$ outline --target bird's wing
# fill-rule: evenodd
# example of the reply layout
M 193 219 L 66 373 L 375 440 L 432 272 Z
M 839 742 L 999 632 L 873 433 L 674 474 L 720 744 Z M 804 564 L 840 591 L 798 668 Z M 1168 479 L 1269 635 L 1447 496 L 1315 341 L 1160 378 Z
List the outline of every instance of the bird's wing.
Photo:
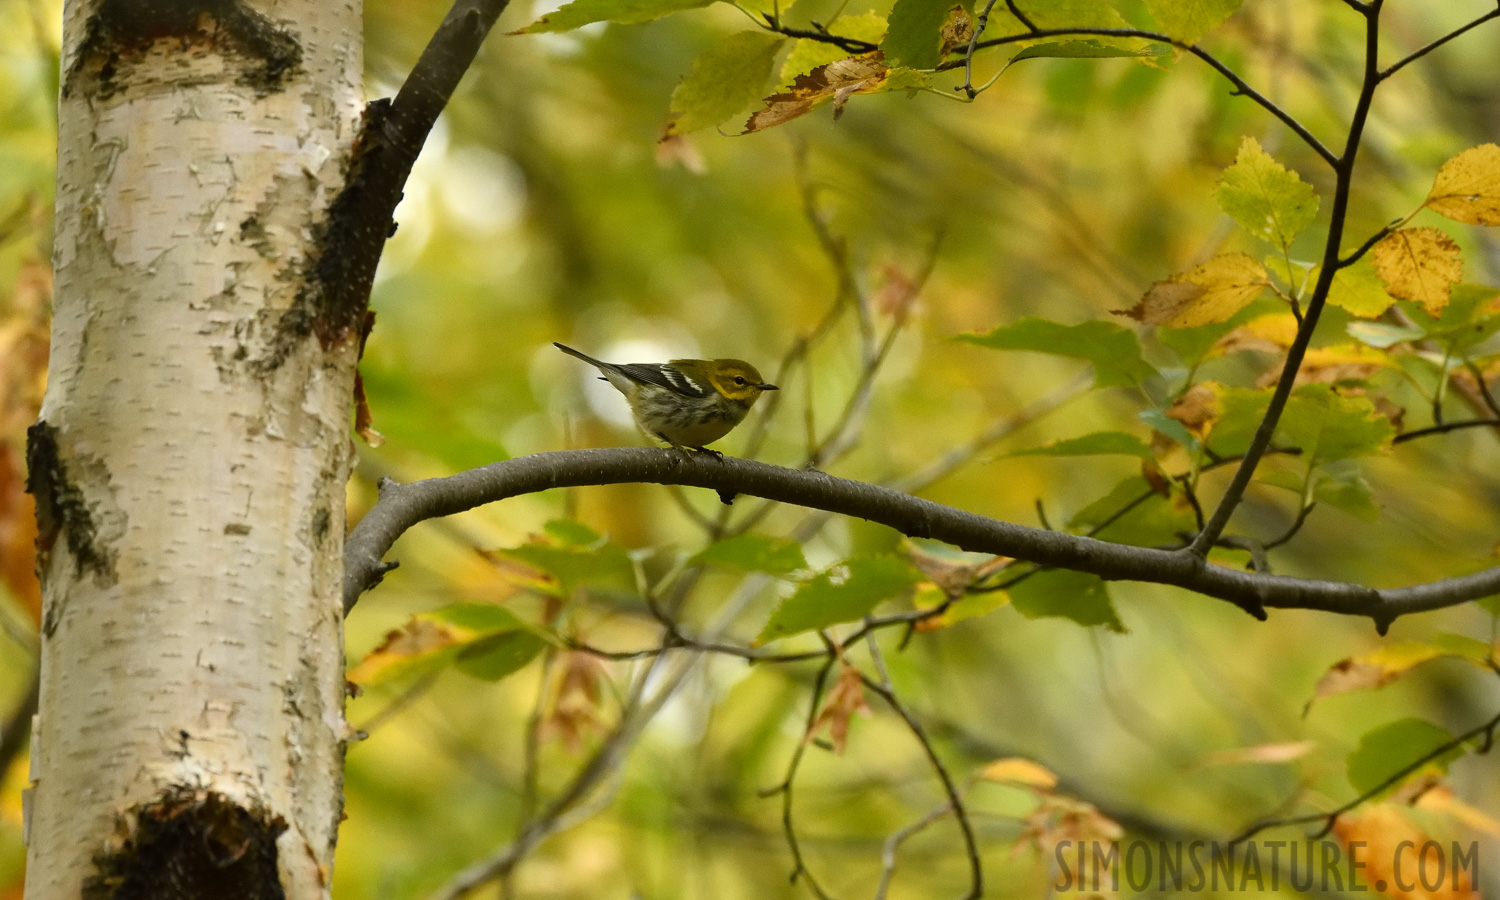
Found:
M 636 382 L 662 387 L 686 397 L 697 399 L 708 397 L 712 392 L 712 387 L 686 375 L 676 367 L 669 364 L 606 364 L 613 370 Z

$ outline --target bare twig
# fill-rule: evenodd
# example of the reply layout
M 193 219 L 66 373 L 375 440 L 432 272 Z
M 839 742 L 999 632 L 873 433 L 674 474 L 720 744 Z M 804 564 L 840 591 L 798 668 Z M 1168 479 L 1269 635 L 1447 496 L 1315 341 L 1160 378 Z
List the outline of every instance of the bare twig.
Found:
M 1482 737 L 1481 753 L 1488 752 L 1492 745 L 1495 731 L 1500 728 L 1500 712 L 1489 720 L 1441 744 L 1405 766 L 1377 785 L 1330 812 L 1266 819 L 1254 823 L 1228 841 L 1230 846 L 1241 843 L 1270 828 L 1321 822 L 1323 827 L 1309 838 L 1316 841 L 1331 832 L 1339 818 L 1399 783 L 1408 776 L 1476 737 Z
M 961 832 L 970 869 L 971 885 L 963 900 L 976 900 L 983 896 L 983 872 L 977 841 L 968 814 L 957 786 L 938 754 L 921 723 L 901 701 L 892 683 L 881 651 L 872 632 L 866 631 L 866 644 L 879 677 L 878 682 L 861 673 L 861 679 L 868 688 L 879 695 L 904 722 L 924 752 L 941 783 Z
M 1410 63 L 1424 56 L 1470 30 L 1492 19 L 1500 17 L 1500 6 L 1474 19 L 1454 30 L 1411 53 L 1377 73 L 1379 80 L 1385 80 Z

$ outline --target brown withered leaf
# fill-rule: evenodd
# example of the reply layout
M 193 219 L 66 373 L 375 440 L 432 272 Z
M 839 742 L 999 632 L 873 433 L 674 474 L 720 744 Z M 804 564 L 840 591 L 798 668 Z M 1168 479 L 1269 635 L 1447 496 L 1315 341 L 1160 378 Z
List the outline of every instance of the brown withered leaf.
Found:
M 765 108 L 754 113 L 746 123 L 745 133 L 752 133 L 782 124 L 805 114 L 824 101 L 832 98 L 835 118 L 840 116 L 845 105 L 852 94 L 878 91 L 884 84 L 890 73 L 879 50 L 830 62 L 796 78 L 788 91 L 771 95 L 765 99 Z
M 864 686 L 858 669 L 846 662 L 841 662 L 840 673 L 821 710 L 804 737 L 805 742 L 811 742 L 826 724 L 835 754 L 841 754 L 846 750 L 850 719 L 856 713 L 870 714 L 870 710 L 864 694 Z
M 1004 568 L 1014 561 L 1008 557 L 995 557 L 976 563 L 963 563 L 943 558 L 926 552 L 915 544 L 907 543 L 903 549 L 908 557 L 947 598 L 955 600 L 964 596 L 968 588 L 978 580 L 986 577 Z
M 1488 226 L 1500 224 L 1500 147 L 1492 142 L 1465 150 L 1443 164 L 1437 175 L 1432 189 L 1425 203 L 1426 207 L 1446 217 L 1466 224 Z
M 461 629 L 427 618 L 414 617 L 402 628 L 389 631 L 381 644 L 347 672 L 346 678 L 358 685 L 370 684 L 381 678 L 388 669 L 414 658 L 433 653 L 462 642 L 470 636 Z
M 1258 297 L 1270 281 L 1262 264 L 1245 253 L 1231 253 L 1215 257 L 1200 265 L 1153 284 L 1136 306 L 1128 310 L 1112 310 L 1117 314 L 1124 315 L 1142 322 L 1172 328 L 1186 328 L 1226 321 Z
M 1452 286 L 1462 280 L 1463 266 L 1460 248 L 1450 237 L 1438 229 L 1429 227 L 1402 228 L 1383 238 L 1373 249 L 1373 263 L 1390 296 L 1421 303 L 1428 314 L 1437 317 L 1448 304 Z
M 1039 793 L 1040 804 L 1024 819 L 1025 826 L 1014 846 L 1013 855 L 1028 845 L 1035 849 L 1043 859 L 1053 859 L 1060 845 L 1069 841 L 1073 847 L 1115 843 L 1122 837 L 1124 832 L 1120 825 L 1087 802 L 1053 793 Z
M 1417 856 L 1430 837 L 1412 824 L 1396 803 L 1383 802 L 1368 805 L 1357 811 L 1340 817 L 1334 824 L 1334 835 L 1347 851 L 1352 845 L 1359 844 L 1358 855 L 1365 865 L 1361 873 L 1364 882 L 1394 900 L 1478 900 L 1468 869 L 1453 865 L 1435 866 L 1430 859 L 1424 870 Z M 1424 871 L 1430 875 L 1426 881 L 1415 876 Z
M 884 263 L 878 271 L 878 284 L 871 299 L 872 306 L 881 313 L 890 317 L 898 324 L 904 322 L 909 314 L 918 294 L 918 285 L 904 270 L 892 263 Z
M 357 369 L 354 387 L 355 413 L 355 433 L 371 447 L 378 448 L 384 443 L 384 436 L 373 428 L 373 419 L 361 373 Z
M 609 673 L 607 663 L 599 657 L 580 651 L 567 651 L 558 657 L 556 686 L 546 707 L 539 728 L 539 735 L 544 739 L 559 738 L 571 752 L 578 752 L 589 734 L 603 733 L 607 728 L 602 714 L 602 704 Z
M 955 4 L 950 9 L 946 20 L 940 31 L 942 44 L 939 58 L 946 58 L 950 52 L 959 47 L 967 48 L 974 34 L 974 25 L 973 20 L 963 6 Z
M 1200 383 L 1193 386 L 1175 401 L 1165 414 L 1181 423 L 1190 433 L 1201 439 L 1205 437 L 1212 425 L 1222 413 L 1217 392 L 1211 383 Z

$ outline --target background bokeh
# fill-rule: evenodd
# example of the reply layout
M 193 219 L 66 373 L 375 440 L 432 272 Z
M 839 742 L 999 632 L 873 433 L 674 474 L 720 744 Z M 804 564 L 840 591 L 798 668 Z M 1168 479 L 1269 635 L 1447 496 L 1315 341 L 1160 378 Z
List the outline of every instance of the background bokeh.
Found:
M 621 401 L 551 341 L 624 362 L 691 356 L 742 356 L 770 374 L 851 292 L 878 299 L 900 280 L 926 280 L 878 375 L 850 449 L 826 468 L 872 482 L 898 480 L 1062 390 L 1066 398 L 921 491 L 923 497 L 1015 522 L 1059 525 L 1139 471 L 1138 459 L 1008 457 L 1009 452 L 1106 429 L 1149 434 L 1136 415 L 1159 400 L 1133 388 L 1078 389 L 1079 361 L 989 350 L 952 339 L 1031 315 L 1076 324 L 1133 305 L 1150 283 L 1223 250 L 1258 251 L 1213 202 L 1214 183 L 1248 134 L 1318 189 L 1324 209 L 1292 254 L 1315 259 L 1332 191 L 1329 169 L 1286 130 L 1194 59 L 1022 61 L 972 104 L 897 93 L 855 98 L 836 123 L 826 110 L 755 136 L 695 132 L 672 159 L 657 150 L 672 90 L 700 51 L 747 19 L 727 3 L 635 26 L 596 25 L 563 35 L 508 36 L 545 9 L 520 1 L 506 13 L 430 139 L 407 187 L 373 293 L 377 322 L 361 368 L 382 447 L 361 446 L 350 517 L 370 507 L 379 477 L 410 481 L 534 452 L 639 443 Z M 1001 757 L 1028 756 L 1062 776 L 1061 792 L 1094 804 L 1136 836 L 1228 836 L 1262 815 L 1329 807 L 1352 797 L 1344 760 L 1369 728 L 1411 715 L 1460 732 L 1495 714 L 1496 680 L 1459 661 L 1437 662 L 1386 688 L 1305 704 L 1330 664 L 1388 643 L 1454 632 L 1493 643 L 1495 619 L 1475 604 L 1400 620 L 1384 640 L 1363 620 L 1284 611 L 1259 624 L 1228 604 L 1153 585 L 1110 585 L 1126 634 L 1003 609 L 899 644 L 899 632 L 881 637 L 892 681 L 958 779 Z M 349 704 L 349 720 L 370 738 L 351 746 L 334 895 L 350 899 L 427 897 L 463 867 L 500 849 L 595 755 L 648 663 L 552 653 L 494 684 L 455 673 L 375 687 Z M 760 898 L 812 896 L 793 884 L 776 786 L 804 733 L 817 662 L 769 666 L 717 655 L 702 662 L 630 741 L 575 823 L 538 845 L 514 871 L 513 896 L 542 898 Z M 29 687 L 38 600 L 24 573 L 29 509 L 19 494 L 25 434 L 42 384 L 59 8 L 41 0 L 3 0 L 0 10 L 0 542 L 7 557 L 0 592 L 0 710 L 19 705 Z M 554 519 L 575 518 L 632 553 L 651 582 L 707 543 L 700 520 L 721 514 L 711 492 L 628 485 L 531 495 L 415 529 L 392 552 L 403 564 L 351 614 L 346 645 L 354 663 L 413 615 L 463 600 L 502 603 L 529 617 L 553 613 L 488 551 L 522 544 Z M 1475 429 L 1401 445 L 1365 464 L 1382 515 L 1374 522 L 1321 506 L 1294 540 L 1271 556 L 1277 571 L 1384 586 L 1425 581 L 1481 566 L 1500 536 L 1500 463 L 1495 434 Z M 1437 166 L 1462 149 L 1500 138 L 1500 27 L 1492 24 L 1411 66 L 1381 90 L 1362 151 L 1350 222 L 1351 244 L 1422 202 Z M 942 803 L 941 789 L 907 728 L 872 696 L 842 755 L 811 747 L 797 777 L 796 816 L 806 863 L 835 897 L 871 895 L 885 838 Z M 1342 3 L 1250 0 L 1208 45 L 1334 147 L 1340 144 L 1355 93 L 1364 35 Z M 850 309 L 791 370 L 759 451 L 766 461 L 797 465 L 839 419 L 861 379 L 860 318 Z M 1047 862 L 1019 843 L 1029 794 L 983 783 L 968 795 L 994 898 L 1045 893 Z M 392 95 L 447 7 L 439 2 L 368 2 L 366 64 L 370 97 Z M 788 587 L 710 572 L 685 599 L 678 617 L 686 631 L 703 631 L 732 603 L 725 639 L 748 645 Z M 599 647 L 652 647 L 659 630 L 634 590 L 595 588 L 573 595 L 558 627 Z M 968 869 L 950 819 L 906 842 L 890 897 L 957 897 Z M 1391 2 L 1386 52 L 1405 53 L 1488 8 L 1483 2 Z M 9 767 L 0 796 L 0 897 L 20 896 L 22 756 Z M 898 545 L 885 528 L 830 520 L 804 548 L 813 566 Z M 1493 756 L 1467 756 L 1449 773 L 1455 793 L 1476 809 L 1500 816 L 1500 781 Z M 1293 494 L 1258 486 L 1235 521 L 1236 533 L 1279 535 L 1296 516 Z M 1497 244 L 1489 232 L 1452 225 L 1472 283 L 1499 284 Z M 1211 765 L 1214 751 L 1306 739 L 1315 749 L 1289 764 Z M 1249 386 L 1274 359 L 1254 351 L 1213 359 L 1198 376 Z M 802 22 L 885 7 L 800 0 L 792 13 Z M 559 714 L 558 691 L 568 674 L 601 687 L 598 697 Z M 1433 833 L 1483 840 L 1483 861 L 1500 860 L 1497 837 L 1435 817 Z M 1418 387 L 1392 387 L 1412 428 L 1431 420 Z M 755 530 L 790 535 L 806 514 L 778 506 Z M 1144 329 L 1148 359 L 1169 371 L 1180 362 Z M 1331 309 L 1319 334 L 1334 341 L 1350 319 Z M 1216 500 L 1228 470 L 1205 477 L 1204 494 Z M 876 307 L 869 322 L 882 336 L 895 320 Z M 719 446 L 740 454 L 748 435 L 737 432 Z

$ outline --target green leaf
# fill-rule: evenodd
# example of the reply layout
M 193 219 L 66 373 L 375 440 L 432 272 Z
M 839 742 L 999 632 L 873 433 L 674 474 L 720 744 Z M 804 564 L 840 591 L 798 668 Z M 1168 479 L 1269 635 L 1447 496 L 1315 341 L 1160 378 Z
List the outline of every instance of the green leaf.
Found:
M 688 76 L 674 90 L 671 101 L 672 118 L 667 128 L 667 134 L 682 134 L 721 123 L 764 95 L 775 57 L 786 39 L 778 35 L 761 31 L 743 31 L 729 36 L 697 57 Z
M 1381 315 L 1395 303 L 1395 299 L 1386 292 L 1384 283 L 1376 272 L 1371 258 L 1367 255 L 1351 265 L 1338 270 L 1335 275 L 1328 294 L 1328 302 L 1362 318 L 1371 319 Z
M 1179 504 L 1155 492 L 1142 476 L 1136 475 L 1122 480 L 1109 493 L 1075 513 L 1067 523 L 1069 529 L 1078 532 L 1087 532 L 1108 522 L 1095 536 L 1105 540 L 1135 545 L 1153 546 L 1180 540 L 1180 534 L 1194 530 L 1195 522 L 1191 508 L 1185 503 Z
M 782 64 L 778 80 L 784 85 L 792 83 L 796 76 L 808 73 L 819 66 L 850 56 L 849 52 L 835 45 L 811 39 L 798 39 Z M 827 27 L 830 33 L 879 45 L 888 31 L 885 17 L 871 11 L 858 15 L 841 17 Z
M 680 11 L 708 6 L 716 0 L 574 0 L 555 11 L 538 19 L 517 33 L 565 32 L 596 22 L 607 21 L 623 24 L 646 22 Z
M 1147 8 L 1164 33 L 1186 44 L 1195 44 L 1204 36 L 1219 26 L 1240 7 L 1242 0 L 1144 0 Z
M 574 545 L 528 544 L 514 548 L 495 551 L 498 555 L 524 563 L 555 578 L 558 583 L 557 596 L 568 598 L 576 588 L 581 586 L 610 587 L 631 590 L 635 588 L 634 568 L 627 553 L 617 545 L 610 542 L 600 542 L 584 546 Z
M 807 567 L 800 545 L 793 541 L 754 534 L 744 534 L 714 543 L 692 557 L 688 563 L 694 565 L 712 565 L 744 571 L 756 571 L 779 575 L 784 575 Z
M 1299 387 L 1290 398 L 1279 422 L 1273 446 L 1300 449 L 1310 465 L 1373 454 L 1388 446 L 1396 431 L 1390 421 L 1378 413 L 1368 397 L 1340 397 L 1329 385 L 1312 384 Z M 1223 413 L 1208 437 L 1210 448 L 1220 455 L 1239 455 L 1245 451 L 1268 406 L 1272 391 L 1226 388 L 1220 394 Z
M 1086 360 L 1094 364 L 1096 387 L 1138 384 L 1157 374 L 1155 369 L 1143 360 L 1139 341 L 1133 332 L 1114 323 L 1093 321 L 1071 326 L 1027 316 L 1010 325 L 999 327 L 988 333 L 960 335 L 958 339 L 992 349 L 1034 351 Z
M 1253 235 L 1268 241 L 1285 251 L 1293 241 L 1315 218 L 1318 207 L 1318 199 L 1312 187 L 1265 152 L 1253 137 L 1247 137 L 1242 141 L 1235 163 L 1225 170 L 1216 192 L 1216 197 L 1222 210 Z
M 1435 321 L 1419 308 L 1414 308 L 1414 318 L 1419 326 L 1424 326 L 1431 337 L 1442 340 L 1454 353 L 1459 353 L 1486 340 L 1500 330 L 1500 310 L 1494 302 L 1500 293 L 1500 289 L 1465 283 L 1456 285 L 1451 289 L 1449 305 L 1442 311 L 1441 318 Z
M 497 681 L 523 668 L 545 647 L 547 642 L 530 631 L 522 630 L 489 635 L 475 641 L 459 651 L 455 661 L 455 668 L 467 675 L 487 681 Z
M 1443 728 L 1422 719 L 1407 718 L 1380 726 L 1364 734 L 1358 746 L 1347 758 L 1348 779 L 1356 791 L 1362 795 L 1374 790 L 1398 772 L 1452 740 L 1452 736 Z M 1434 759 L 1427 765 L 1411 773 L 1402 780 L 1430 770 L 1446 772 L 1449 763 L 1465 753 L 1461 745 L 1452 748 Z M 1382 795 L 1397 786 L 1399 782 L 1382 791 Z
M 572 520 L 558 519 L 547 522 L 544 526 L 545 533 L 560 544 L 568 546 L 592 546 L 602 541 L 602 536 L 583 523 Z
M 1010 60 L 1010 64 L 1033 58 L 1097 58 L 1152 57 L 1170 54 L 1170 49 L 1157 45 L 1135 48 L 1104 44 L 1097 40 L 1071 40 L 1066 41 L 1037 44 L 1024 49 Z
M 1401 342 L 1420 340 L 1426 336 L 1425 330 L 1417 327 L 1391 325 L 1379 322 L 1354 321 L 1346 325 L 1346 332 L 1366 345 L 1380 349 L 1385 349 Z
M 845 576 L 836 582 L 831 572 L 820 573 L 805 583 L 776 610 L 756 640 L 761 643 L 862 618 L 882 601 L 896 596 L 925 579 L 922 573 L 905 560 L 892 557 L 870 557 L 850 560 L 842 566 Z
M 1061 569 L 1043 570 L 1020 582 L 1010 589 L 1012 604 L 1025 618 L 1056 617 L 1068 618 L 1084 626 L 1101 625 L 1123 634 L 1126 630 L 1115 612 L 1104 581 L 1096 575 Z
M 1351 460 L 1343 460 L 1321 468 L 1313 493 L 1313 500 L 1337 508 L 1368 522 L 1373 522 L 1379 519 L 1379 508 L 1375 501 L 1371 487 L 1364 477 L 1358 465 Z
M 888 19 L 888 31 L 880 46 L 887 63 L 892 67 L 903 66 L 915 69 L 934 69 L 940 61 L 941 29 L 955 0 L 896 0 Z
M 1032 23 L 1040 29 L 1087 28 L 1126 28 L 1130 25 L 1107 0 L 1048 0 L 1041 2 L 1034 0 L 1022 0 L 1018 5 Z M 986 37 L 999 34 L 1012 35 L 1026 31 L 1025 26 L 1010 13 L 1003 2 L 993 6 L 990 28 L 986 32 Z M 1136 39 L 1099 38 L 1102 43 L 1133 47 L 1139 43 Z
M 1167 415 L 1162 409 L 1147 409 L 1137 415 L 1138 419 L 1158 432 L 1167 436 L 1188 450 L 1190 454 L 1196 455 L 1201 449 L 1201 441 L 1178 420 Z
M 1043 447 L 1017 451 L 1007 454 L 1012 457 L 1029 456 L 1076 456 L 1099 455 L 1124 455 L 1151 458 L 1150 448 L 1137 437 L 1131 434 L 1120 432 L 1098 432 L 1076 438 L 1058 441 Z

